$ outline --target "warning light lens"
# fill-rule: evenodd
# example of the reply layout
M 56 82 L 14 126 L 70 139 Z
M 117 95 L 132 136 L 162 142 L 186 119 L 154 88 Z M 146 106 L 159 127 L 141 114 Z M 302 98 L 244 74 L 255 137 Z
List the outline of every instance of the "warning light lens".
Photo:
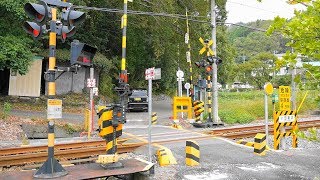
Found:
M 45 16 L 41 14 L 37 14 L 36 17 L 36 18 L 38 21 L 42 21 L 44 17 Z
M 38 37 L 40 33 L 41 32 L 35 29 L 33 29 L 33 33 L 34 37 Z
M 207 66 L 209 67 L 206 67 L 206 72 L 211 72 L 212 71 L 212 67 L 211 66 Z

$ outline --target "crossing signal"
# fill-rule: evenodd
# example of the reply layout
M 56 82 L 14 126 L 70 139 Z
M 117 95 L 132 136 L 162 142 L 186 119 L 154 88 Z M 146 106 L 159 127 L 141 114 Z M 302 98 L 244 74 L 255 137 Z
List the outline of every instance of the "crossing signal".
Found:
M 200 61 L 196 62 L 195 61 L 195 65 L 199 68 L 200 67 L 205 67 L 207 64 L 207 62 L 203 60 Z
M 213 70 L 212 66 L 211 65 L 207 65 L 205 68 L 205 72 L 209 74 L 212 74 Z
M 66 9 L 68 10 L 63 10 L 62 15 L 62 21 L 64 25 L 69 26 L 76 26 L 82 23 L 85 19 L 85 14 L 84 12 L 76 11 L 71 7 L 71 8 Z
M 213 56 L 209 56 L 208 55 L 207 60 L 210 64 L 216 63 L 218 65 L 223 62 L 222 61 L 220 58 Z
M 82 43 L 76 40 L 74 40 L 71 44 L 71 65 L 75 65 L 92 66 L 93 64 L 93 59 L 95 54 L 97 50 L 96 48 L 91 46 L 84 43 Z
M 43 32 L 43 27 L 38 25 L 39 24 L 32 22 L 27 22 L 29 21 L 25 22 L 24 21 L 23 27 L 25 31 L 29 34 L 30 34 L 35 38 L 33 39 L 38 39 L 42 36 Z
M 58 33 L 57 31 L 58 36 L 60 36 L 62 42 L 66 42 L 64 41 L 68 38 L 66 37 L 70 37 L 74 35 L 76 31 L 76 28 L 74 26 L 70 27 L 64 26 L 60 26 L 58 29 Z
M 28 3 L 25 4 L 24 9 L 28 16 L 37 22 L 41 24 L 47 23 L 46 22 L 51 15 L 51 11 L 50 9 L 44 1 L 39 1 L 40 4 Z

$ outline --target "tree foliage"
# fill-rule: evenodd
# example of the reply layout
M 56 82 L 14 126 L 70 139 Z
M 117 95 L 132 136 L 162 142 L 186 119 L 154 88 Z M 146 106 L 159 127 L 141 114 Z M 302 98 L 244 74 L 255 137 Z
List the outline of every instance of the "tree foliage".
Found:
M 9 0 L 2 0 L 0 3 L 0 28 L 1 26 L 0 33 L 0 42 L 1 40 L 0 49 L 0 70 L 13 68 L 12 69 L 18 72 L 21 74 L 25 74 L 28 70 L 28 68 L 32 59 L 32 50 L 34 50 L 34 43 L 27 37 L 26 33 L 23 32 L 22 28 L 20 28 L 24 18 L 25 17 L 23 9 L 23 6 L 26 1 L 22 0 L 21 1 Z
M 320 45 L 319 32 L 320 24 L 319 26 L 320 16 L 320 0 L 289 0 L 288 2 L 291 4 L 295 4 L 300 3 L 307 7 L 306 9 L 301 11 L 295 11 L 295 15 L 292 19 L 287 19 L 279 17 L 275 17 L 273 25 L 268 29 L 268 34 L 276 33 L 280 33 L 286 38 L 290 39 L 286 45 L 293 48 L 294 51 L 287 51 L 286 56 L 280 61 L 278 61 L 278 67 L 280 67 L 288 64 L 293 67 L 296 63 L 297 55 L 304 56 L 315 61 L 319 61 L 320 57 L 320 50 L 319 52 Z M 320 83 L 320 73 L 319 68 L 316 68 L 309 65 L 304 65 L 305 73 L 304 77 L 308 80 L 314 85 L 315 82 L 317 87 Z
M 134 87 L 146 87 L 146 82 L 144 79 L 144 73 L 145 69 L 151 67 L 162 68 L 162 79 L 154 82 L 156 91 L 161 92 L 174 92 L 176 88 L 176 72 L 179 68 L 183 70 L 188 80 L 189 65 L 186 61 L 186 56 L 187 46 L 184 42 L 184 38 L 186 31 L 186 20 L 182 18 L 128 14 L 127 42 L 127 65 L 129 76 L 129 84 Z M 112 89 L 118 81 L 118 75 L 120 71 L 121 54 L 122 46 L 122 30 L 120 26 L 121 22 L 122 13 L 91 10 L 77 9 L 86 12 L 86 19 L 84 23 L 77 27 L 77 33 L 63 44 L 58 39 L 57 44 L 57 61 L 67 61 L 69 57 L 70 42 L 75 39 L 93 46 L 97 47 L 99 53 L 95 57 L 94 62 L 100 73 L 100 77 L 105 83 L 102 87 L 103 91 L 102 95 L 110 95 Z M 6 47 L 0 49 L 0 69 L 11 68 L 18 70 L 22 74 L 26 72 L 28 68 L 32 54 L 39 54 L 46 57 L 48 53 L 48 38 L 46 34 L 42 40 L 35 41 L 24 32 L 21 25 L 24 21 L 28 20 L 23 9 L 24 4 L 30 0 L 22 0 L 18 1 L 10 0 L 4 0 L 0 2 L 0 13 L 2 17 L 0 21 L 0 26 L 4 28 L 0 29 L 2 45 Z M 152 1 L 138 1 L 128 2 L 128 10 L 185 15 L 186 9 L 188 9 L 188 14 L 194 16 L 189 18 L 191 50 L 192 62 L 198 61 L 201 57 L 197 52 L 203 47 L 198 40 L 200 36 L 205 39 L 211 39 L 211 32 L 210 21 L 208 14 L 210 11 L 210 5 L 208 1 L 178 0 L 156 0 Z M 235 52 L 229 43 L 226 34 L 226 28 L 223 24 L 227 16 L 226 7 L 226 0 L 216 0 L 216 6 L 217 20 L 220 24 L 217 29 L 217 43 L 218 47 L 217 52 L 218 56 L 223 59 L 223 63 L 219 68 L 219 81 L 223 83 L 230 81 L 232 73 L 229 72 L 234 62 L 234 57 Z M 92 7 L 116 9 L 123 9 L 123 1 L 97 0 L 71 0 L 72 4 Z M 202 73 L 204 69 L 194 69 L 194 80 L 197 75 Z M 192 19 L 209 22 L 207 23 L 201 23 L 193 21 Z M 11 24 L 7 23 L 7 19 L 12 19 Z

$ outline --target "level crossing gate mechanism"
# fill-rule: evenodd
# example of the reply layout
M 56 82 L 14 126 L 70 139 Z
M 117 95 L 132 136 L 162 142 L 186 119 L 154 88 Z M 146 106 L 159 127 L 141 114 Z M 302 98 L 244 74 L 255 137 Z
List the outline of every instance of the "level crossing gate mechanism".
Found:
M 293 148 L 297 148 L 297 136 L 295 133 L 291 132 L 281 132 L 281 129 L 291 126 L 292 127 L 292 131 L 294 131 L 298 129 L 298 127 L 296 115 L 296 111 L 276 111 L 273 113 L 274 125 L 274 148 L 275 150 L 279 150 L 280 142 L 281 138 L 288 136 L 292 136 L 292 146 Z

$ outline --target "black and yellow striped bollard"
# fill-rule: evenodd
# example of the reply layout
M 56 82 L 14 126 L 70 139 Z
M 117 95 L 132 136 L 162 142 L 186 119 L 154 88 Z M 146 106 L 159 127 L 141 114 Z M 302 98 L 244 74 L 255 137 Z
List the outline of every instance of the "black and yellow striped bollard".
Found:
M 151 119 L 152 117 L 152 122 L 151 120 L 152 124 L 153 125 L 157 124 L 157 118 L 158 120 L 157 113 L 155 112 L 153 112 L 152 115 Z
M 254 141 L 254 153 L 258 155 L 262 156 L 266 155 L 266 134 L 259 133 L 255 136 Z
M 204 111 L 204 102 L 200 101 L 195 101 L 193 104 L 194 108 L 195 120 L 196 122 L 200 121 L 201 115 Z
M 186 141 L 186 165 L 189 166 L 196 166 L 200 164 L 200 149 L 198 143 L 194 141 Z

